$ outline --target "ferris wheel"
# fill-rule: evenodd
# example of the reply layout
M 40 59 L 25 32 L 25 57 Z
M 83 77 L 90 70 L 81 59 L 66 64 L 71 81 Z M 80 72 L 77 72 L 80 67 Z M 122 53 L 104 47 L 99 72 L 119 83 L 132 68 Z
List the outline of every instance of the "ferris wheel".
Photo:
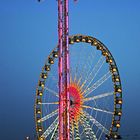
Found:
M 119 138 L 118 131 L 120 127 L 120 121 L 122 113 L 122 91 L 120 78 L 118 69 L 114 59 L 112 55 L 105 45 L 95 38 L 90 36 L 80 35 L 69 36 L 70 54 L 70 92 L 70 140 L 95 140 L 114 139 Z M 47 59 L 41 73 L 36 93 L 35 114 L 36 124 L 36 128 L 39 140 L 57 140 L 59 135 L 58 128 L 59 121 L 58 112 L 59 99 L 58 88 L 58 58 L 58 51 L 56 47 L 50 54 Z

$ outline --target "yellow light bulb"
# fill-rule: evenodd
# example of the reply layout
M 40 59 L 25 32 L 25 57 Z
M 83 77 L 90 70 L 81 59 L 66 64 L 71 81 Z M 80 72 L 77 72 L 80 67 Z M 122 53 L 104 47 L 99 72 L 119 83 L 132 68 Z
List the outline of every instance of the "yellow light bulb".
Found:
M 41 92 L 38 94 L 41 96 L 44 94 Z
M 117 71 L 116 68 L 113 68 L 113 72 L 116 72 Z
M 118 124 L 115 126 L 119 128 L 120 126 L 120 124 Z
M 119 82 L 119 78 L 116 78 L 116 82 Z
M 80 40 L 78 39 L 76 39 L 76 42 L 80 42 Z
M 41 87 L 44 87 L 44 84 L 41 84 Z
M 121 99 L 120 101 L 118 101 L 119 104 L 123 104 L 122 103 Z
M 121 116 L 123 114 L 121 112 L 117 112 L 119 113 L 117 114 Z
M 83 37 L 82 41 L 85 42 L 85 39 Z
M 94 45 L 97 45 L 97 42 L 95 40 Z
M 91 40 L 89 38 L 88 43 L 91 43 Z
M 36 122 L 40 123 L 42 121 L 39 120 Z
M 114 61 L 111 59 L 108 61 L 111 63 Z

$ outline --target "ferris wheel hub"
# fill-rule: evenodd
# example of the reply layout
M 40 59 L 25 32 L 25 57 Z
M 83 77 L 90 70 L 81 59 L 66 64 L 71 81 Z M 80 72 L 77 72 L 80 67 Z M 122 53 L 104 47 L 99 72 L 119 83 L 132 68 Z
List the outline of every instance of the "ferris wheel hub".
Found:
M 70 98 L 70 115 L 71 113 L 70 118 L 74 118 L 74 120 L 75 120 L 80 117 L 81 111 L 82 111 L 83 97 L 81 93 L 81 89 L 80 88 L 76 83 L 72 83 L 69 88 Z M 70 121 L 72 121 L 71 119 Z

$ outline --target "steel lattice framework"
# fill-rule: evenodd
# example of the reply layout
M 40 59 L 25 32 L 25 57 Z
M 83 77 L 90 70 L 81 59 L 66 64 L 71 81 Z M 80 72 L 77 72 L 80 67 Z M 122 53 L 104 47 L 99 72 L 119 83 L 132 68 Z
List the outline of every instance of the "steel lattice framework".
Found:
M 73 140 L 88 139 L 86 140 L 114 139 L 121 138 L 118 134 L 118 130 L 120 127 L 120 121 L 122 113 L 122 91 L 121 82 L 118 69 L 114 59 L 112 55 L 105 45 L 97 39 L 93 37 L 79 34 L 73 36 L 69 36 L 69 25 L 68 0 L 58 0 L 58 46 L 51 52 L 42 69 L 36 92 L 35 113 L 36 128 L 38 140 L 58 140 Z M 71 56 L 70 54 L 69 45 L 73 45 L 78 43 L 82 43 L 91 45 L 95 49 L 101 51 L 101 55 L 97 62 L 93 66 L 92 61 L 88 64 L 88 60 L 84 62 L 84 66 L 81 68 L 83 56 L 77 60 L 77 64 L 73 66 L 74 62 L 71 50 Z M 92 94 L 96 94 L 95 90 L 107 81 L 112 76 L 112 91 L 93 96 Z M 94 81 L 101 70 L 105 63 L 108 64 L 109 68 L 105 74 L 95 82 Z M 111 105 L 106 105 L 108 103 L 96 103 L 100 100 L 107 99 L 110 98 Z M 106 118 L 103 123 L 99 122 L 103 120 L 104 113 L 112 121 L 108 123 Z M 88 55 L 84 58 L 89 57 L 89 62 L 93 56 L 93 52 L 92 55 Z M 108 109 L 99 107 L 99 104 L 106 106 Z M 99 117 L 101 112 L 102 120 L 98 121 L 98 115 Z M 58 61 L 58 65 L 55 66 L 54 64 L 55 59 Z M 80 47 L 80 54 L 82 54 L 82 47 Z M 55 91 L 54 85 L 55 85 L 58 91 Z M 52 85 L 50 84 L 56 81 L 56 83 Z M 51 68 L 53 64 L 55 69 Z M 86 47 L 84 53 L 87 49 Z
M 70 139 L 69 130 L 69 110 L 70 106 L 69 91 L 70 79 L 69 70 L 70 72 L 69 63 L 69 48 L 68 44 L 69 44 L 68 40 L 69 34 L 68 15 L 68 0 L 58 0 L 58 30 L 59 42 L 58 46 L 59 60 L 59 66 L 58 64 L 59 70 L 59 136 L 60 140 L 66 139 L 68 140 Z

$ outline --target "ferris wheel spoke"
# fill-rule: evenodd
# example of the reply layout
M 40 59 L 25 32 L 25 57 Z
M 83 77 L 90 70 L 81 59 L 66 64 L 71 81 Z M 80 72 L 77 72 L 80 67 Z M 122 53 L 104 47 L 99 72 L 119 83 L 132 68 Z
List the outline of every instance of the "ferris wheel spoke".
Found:
M 51 80 L 53 81 L 57 89 L 59 88 L 58 85 L 58 80 L 59 79 L 55 78 L 59 76 L 52 74 L 54 73 L 49 73 L 50 79 Z
M 80 75 L 78 82 L 77 81 L 78 85 L 79 85 L 82 79 L 84 74 L 88 76 L 89 71 L 88 73 L 89 70 L 90 72 L 90 68 L 93 66 L 89 63 L 92 63 L 93 59 L 94 61 L 95 53 L 95 49 L 93 54 L 93 52 L 91 52 L 91 53 L 87 58 L 87 60 L 85 62 L 83 68 L 82 66 L 82 70 L 79 75 Z M 89 65 L 89 66 L 88 67 L 88 65 Z M 88 68 L 89 68 L 89 69 L 88 70 Z
M 58 105 L 60 103 L 58 102 L 48 102 L 46 103 L 39 103 L 37 104 L 46 105 Z
M 73 140 L 74 139 L 74 126 L 73 126 L 73 120 L 71 119 L 72 121 L 70 122 L 70 138 Z M 71 118 L 71 117 L 70 117 Z
M 75 68 L 75 69 L 74 82 L 75 84 L 78 78 L 77 77 L 79 68 L 78 70 L 80 62 L 80 61 L 78 58 L 78 62 Z
M 92 129 L 86 116 L 84 114 L 81 116 L 81 120 L 83 124 L 84 130 L 84 134 L 85 132 L 86 138 L 87 140 L 91 140 L 92 139 L 93 140 L 97 140 L 95 133 L 93 131 L 93 129 Z
M 41 137 L 43 138 L 47 138 L 57 126 L 58 124 L 58 116 L 54 121 L 47 129 L 43 134 Z
M 82 51 L 78 51 L 78 55 L 77 52 L 75 57 L 77 57 L 77 62 L 75 61 L 76 62 L 74 68 L 75 66 L 74 76 L 75 74 L 74 78 L 74 82 L 78 83 L 81 81 L 79 81 L 82 71 L 85 70 L 86 66 L 86 63 L 84 63 L 85 59 L 82 58 L 84 58 L 83 55 L 83 54 L 87 53 L 85 51 L 81 50 Z M 91 53 L 92 55 L 94 54 L 92 53 Z M 84 47 L 83 45 L 82 47 Z M 83 68 L 84 66 L 84 70 Z
M 50 140 L 57 140 L 58 138 L 58 124 L 60 123 L 57 123 L 56 128 L 54 130 Z
M 49 87 L 44 87 L 44 91 L 45 90 L 51 93 L 57 97 L 59 97 L 58 93 L 57 92 L 53 90 L 48 88 Z
M 87 82 L 88 84 L 85 89 L 89 88 L 88 87 L 94 79 L 100 70 L 103 65 L 105 61 L 103 56 L 101 56 L 96 64 L 92 70 L 87 76 L 85 80 L 81 86 L 81 88 L 84 87 L 84 86 Z M 93 75 L 93 76 L 92 77 L 92 75 Z
M 112 76 L 111 72 L 110 71 L 108 72 L 104 75 L 96 82 L 90 87 L 88 89 L 84 90 L 82 94 L 85 94 L 85 98 L 87 96 L 95 90 L 105 82 Z
M 94 97 L 84 98 L 83 101 L 85 102 L 93 100 L 95 100 L 103 98 L 114 95 L 114 91 L 106 93 L 103 93 L 99 95 L 93 96 Z
M 54 111 L 40 119 L 39 122 L 42 122 L 48 120 L 48 119 L 53 117 L 54 116 L 58 114 L 58 109 Z
M 92 72 L 93 73 L 90 73 L 88 81 L 87 79 L 88 84 L 85 88 L 86 91 L 91 84 L 100 70 L 105 62 L 104 58 L 102 55 L 101 57 L 95 66 Z
M 79 58 L 76 65 L 75 63 L 75 65 L 74 68 L 71 64 L 72 67 L 70 68 L 71 72 L 71 76 L 72 74 L 74 76 L 72 81 L 75 82 L 76 82 L 77 78 L 78 70 L 80 62 Z M 77 58 L 74 56 L 78 55 L 74 52 L 72 53 L 75 55 L 70 54 L 73 59 L 74 57 Z M 75 62 L 77 60 L 72 60 Z
M 80 140 L 79 128 L 78 124 L 79 123 L 74 121 L 74 128 L 76 137 L 73 139 L 78 140 Z
M 87 61 L 86 68 L 83 68 L 83 74 L 82 72 L 80 77 L 79 75 L 80 79 L 79 77 L 78 80 L 77 84 L 80 85 L 80 87 L 81 89 L 83 84 L 84 85 L 82 82 L 81 86 L 80 83 L 83 79 L 84 81 L 83 76 L 84 74 L 86 78 L 87 77 L 90 71 L 91 66 L 90 61 L 88 63 Z M 89 68 L 89 69 L 88 70 L 88 68 Z
M 88 113 L 85 111 L 84 112 L 85 116 L 97 127 L 101 130 L 106 134 L 110 133 L 108 132 L 110 131 L 106 128 L 94 118 L 92 117 L 94 116 L 92 116 Z
M 102 112 L 113 115 L 115 113 L 104 109 L 102 109 L 93 107 L 84 105 L 81 106 L 84 108 L 91 109 L 97 111 Z
M 58 80 L 56 77 L 58 76 L 53 74 L 54 73 L 49 73 L 49 76 L 53 79 L 51 80 L 55 81 L 57 84 Z

